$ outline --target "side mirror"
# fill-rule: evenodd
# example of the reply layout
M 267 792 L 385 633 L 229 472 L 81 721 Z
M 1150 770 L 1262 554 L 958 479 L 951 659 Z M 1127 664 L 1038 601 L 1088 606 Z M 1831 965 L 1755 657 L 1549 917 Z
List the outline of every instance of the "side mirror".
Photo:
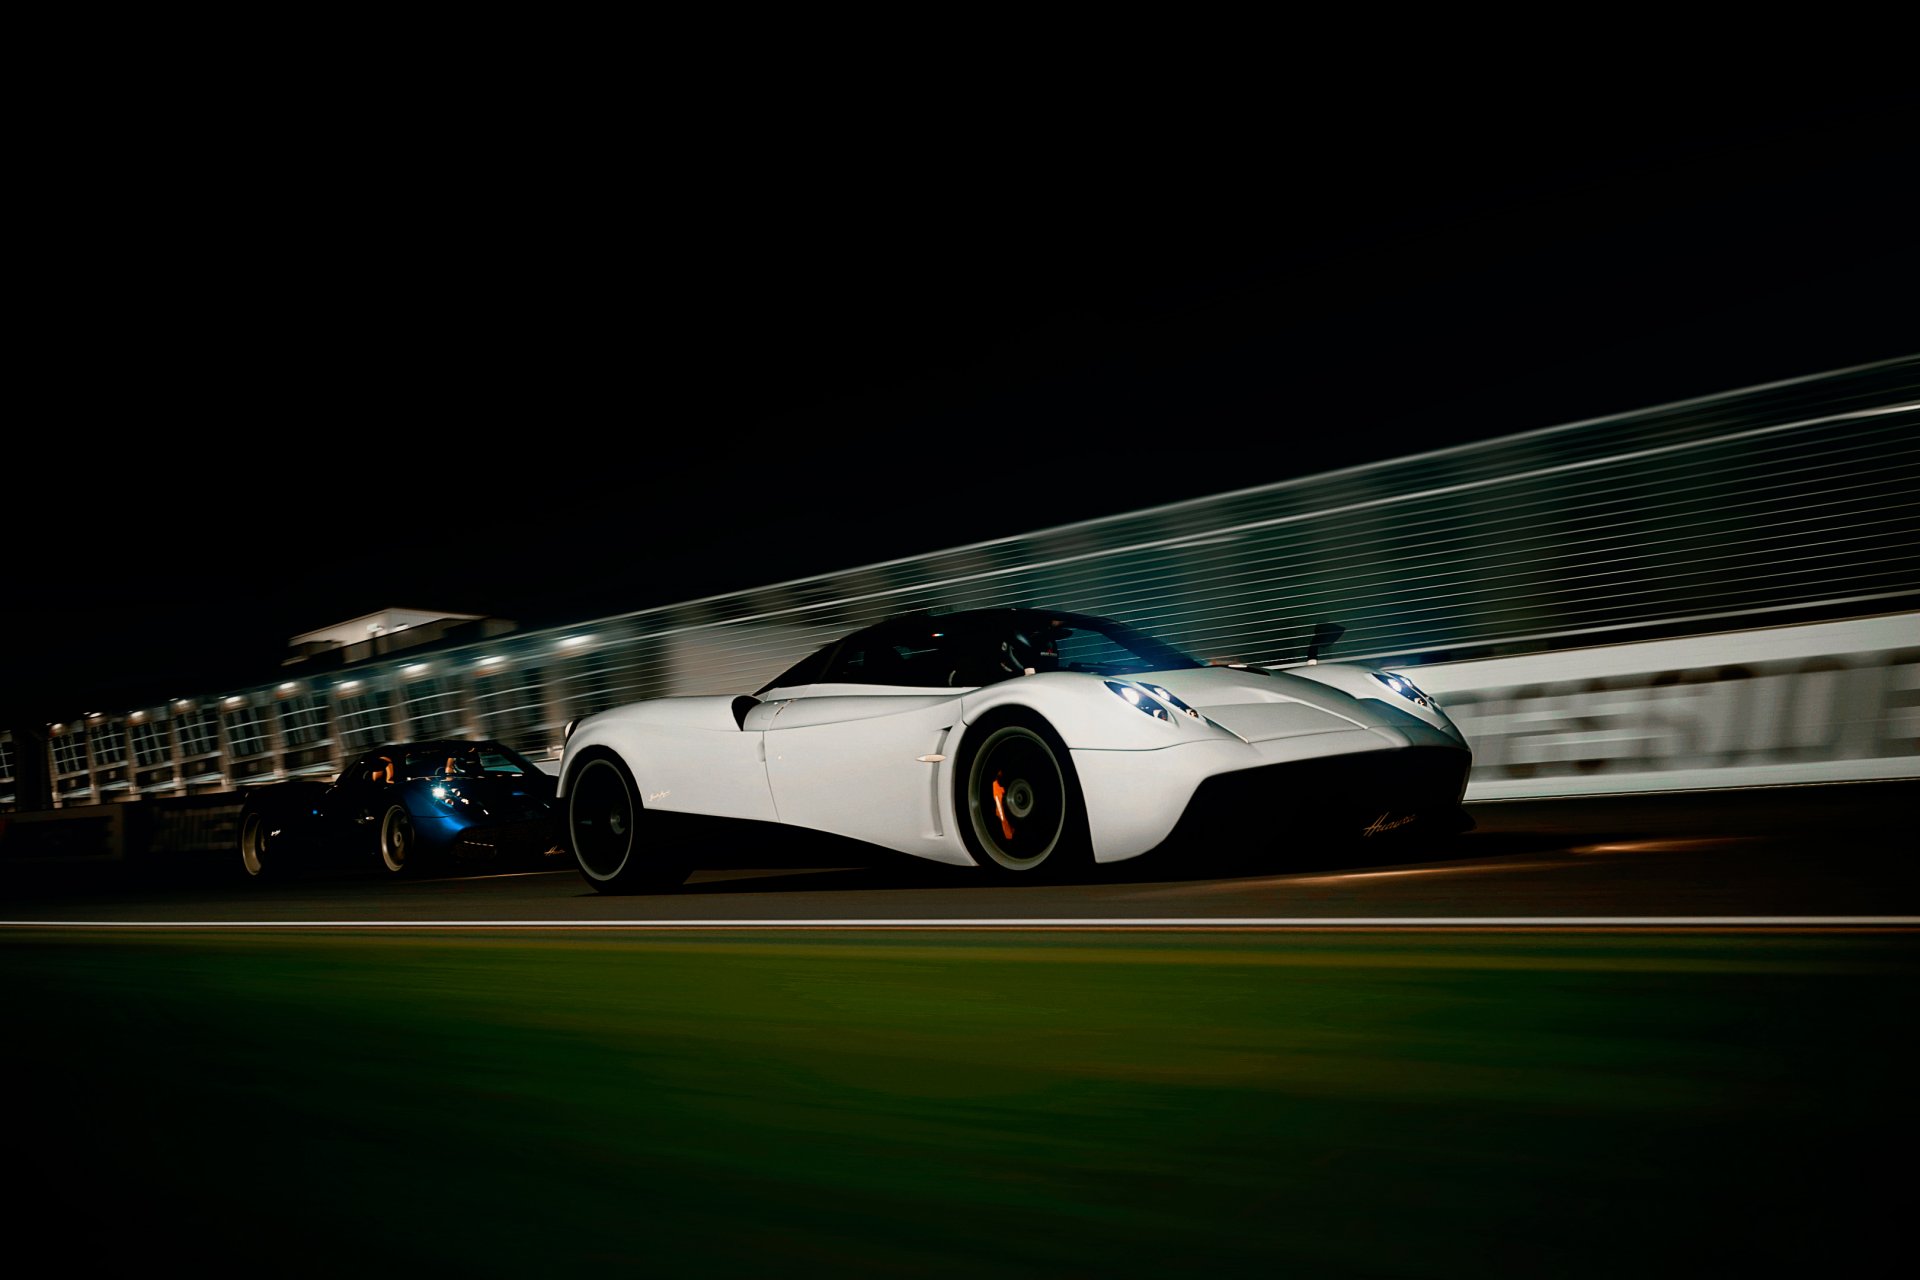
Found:
M 1307 663 L 1315 663 L 1323 653 L 1328 652 L 1345 632 L 1345 627 L 1329 622 L 1319 622 L 1314 627 L 1306 655 Z

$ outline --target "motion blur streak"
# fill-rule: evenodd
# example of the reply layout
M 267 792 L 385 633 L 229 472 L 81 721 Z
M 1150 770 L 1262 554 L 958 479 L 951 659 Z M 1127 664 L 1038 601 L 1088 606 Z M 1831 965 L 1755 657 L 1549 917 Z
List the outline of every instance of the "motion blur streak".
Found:
M 1623 843 L 1599 844 L 1573 848 L 1570 852 L 1577 854 L 1654 853 L 1703 849 L 1741 842 L 1744 837 L 1703 837 L 1698 838 L 1636 841 Z
M 1564 863 L 1503 861 L 1496 863 L 1341 873 L 1337 875 L 1289 877 L 1285 883 L 1337 883 L 1346 881 L 1426 875 L 1468 874 L 1478 872 L 1496 872 L 1561 867 Z

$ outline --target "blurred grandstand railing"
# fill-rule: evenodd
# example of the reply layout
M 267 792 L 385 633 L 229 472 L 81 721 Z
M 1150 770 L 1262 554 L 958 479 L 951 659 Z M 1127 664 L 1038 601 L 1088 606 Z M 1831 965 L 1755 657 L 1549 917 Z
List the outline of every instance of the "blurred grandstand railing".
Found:
M 448 733 L 496 737 L 551 759 L 567 719 L 642 697 L 754 689 L 802 654 L 852 627 L 902 610 L 1037 603 L 1118 617 L 1208 658 L 1276 666 L 1300 660 L 1315 622 L 1339 621 L 1347 632 L 1334 656 L 1505 676 L 1493 660 L 1559 653 L 1556 679 L 1579 680 L 1591 648 L 1879 617 L 1877 636 L 1911 639 L 1881 650 L 1885 717 L 1911 716 L 1911 649 L 1920 641 L 1920 357 L 1904 358 L 1530 432 L 718 596 L 353 666 L 326 676 L 222 693 L 52 727 L 49 753 L 57 804 L 224 790 L 256 781 L 335 770 L 346 756 L 377 741 Z M 1575 754 L 1518 780 L 1540 789 L 1557 776 L 1595 775 Z M 12 806 L 12 753 L 0 742 L 0 806 Z M 1477 734 L 1498 735 L 1512 721 L 1487 713 Z M 1654 757 L 1637 762 L 1635 775 L 1661 771 Z M 1523 679 L 1537 689 L 1546 669 L 1536 664 Z M 1461 676 L 1448 687 L 1474 704 Z M 1659 671 L 1634 676 L 1662 688 Z

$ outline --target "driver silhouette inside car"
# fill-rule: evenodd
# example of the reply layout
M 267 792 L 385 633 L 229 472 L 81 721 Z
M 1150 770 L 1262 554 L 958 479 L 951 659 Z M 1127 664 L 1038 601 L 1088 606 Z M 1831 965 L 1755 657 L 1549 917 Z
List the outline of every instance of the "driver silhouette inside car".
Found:
M 1062 669 L 1056 641 L 1061 633 L 1057 627 L 1050 626 L 1043 629 L 1035 629 L 1031 632 L 1014 632 L 1009 642 L 1002 643 L 1002 665 L 1011 673 L 1028 675 Z
M 984 686 L 1007 678 L 1063 669 L 1057 646 L 1057 638 L 1067 633 L 1056 627 L 1007 633 L 996 641 L 990 637 L 979 637 L 953 648 L 954 665 L 946 680 L 949 686 Z
M 447 757 L 446 772 L 448 776 L 480 777 L 487 772 L 479 747 L 474 746 L 468 748 L 461 757 Z

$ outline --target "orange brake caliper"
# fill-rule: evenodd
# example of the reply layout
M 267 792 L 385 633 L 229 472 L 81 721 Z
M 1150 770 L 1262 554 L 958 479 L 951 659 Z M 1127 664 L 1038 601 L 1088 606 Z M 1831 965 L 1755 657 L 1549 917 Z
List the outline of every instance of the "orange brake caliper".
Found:
M 1014 829 L 1005 812 L 1004 805 L 1005 788 L 998 774 L 991 784 L 996 814 L 1001 824 L 1005 838 L 1010 841 L 1015 838 Z

